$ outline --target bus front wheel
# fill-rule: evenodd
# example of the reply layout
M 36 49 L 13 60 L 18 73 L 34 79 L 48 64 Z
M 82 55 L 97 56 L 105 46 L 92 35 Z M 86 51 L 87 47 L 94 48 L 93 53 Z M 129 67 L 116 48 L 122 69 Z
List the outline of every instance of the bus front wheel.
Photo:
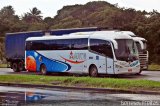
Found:
M 43 63 L 40 68 L 40 71 L 42 75 L 46 75 L 47 73 L 47 69 L 45 65 Z
M 137 73 L 135 74 L 137 75 L 141 75 L 142 70 L 141 70 Z
M 95 65 L 91 65 L 89 69 L 89 76 L 93 77 L 97 77 L 98 75 L 98 71 L 96 66 Z

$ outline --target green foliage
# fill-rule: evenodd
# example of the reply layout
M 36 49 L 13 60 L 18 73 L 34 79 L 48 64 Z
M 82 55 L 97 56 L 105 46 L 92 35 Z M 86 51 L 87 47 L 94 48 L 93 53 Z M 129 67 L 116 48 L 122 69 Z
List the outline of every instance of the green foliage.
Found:
M 149 65 L 148 70 L 159 71 L 160 71 L 160 65 L 156 64 L 151 63 L 153 64 Z
M 30 11 L 30 12 L 25 13 L 23 17 L 22 15 L 22 20 L 28 23 L 35 23 L 43 21 L 42 20 L 41 11 L 39 10 L 35 7 L 31 10 Z
M 45 30 L 46 28 L 46 24 L 42 23 L 31 23 L 33 24 L 29 24 L 28 32 L 29 31 L 41 30 Z
M 7 64 L 1 64 L 0 62 L 0 68 L 7 68 Z
M 57 29 L 68 28 L 72 28 L 81 27 L 82 25 L 81 21 L 77 19 L 75 19 L 72 17 L 68 17 L 66 18 L 65 18 L 58 23 L 58 24 L 51 26 L 51 29 Z
M 154 62 L 155 63 L 159 63 L 160 65 L 160 55 L 159 57 L 160 51 L 160 13 L 155 10 L 151 12 L 141 11 L 135 11 L 137 10 L 131 8 L 127 9 L 123 8 L 119 8 L 117 4 L 113 5 L 107 2 L 103 1 L 93 1 L 95 2 L 90 2 L 84 5 L 79 5 L 65 6 L 60 10 L 58 10 L 57 14 L 54 18 L 48 17 L 47 17 L 43 19 L 41 15 L 41 11 L 35 7 L 33 8 L 22 16 L 20 17 L 16 15 L 14 10 L 12 6 L 8 6 L 4 7 L 0 10 L 0 37 L 4 37 L 7 32 L 31 31 L 36 30 L 40 30 L 57 29 L 81 27 L 91 27 L 95 26 L 106 27 L 116 28 L 124 30 L 128 30 L 132 31 L 138 35 L 145 38 L 148 42 L 148 46 L 150 61 L 150 63 Z M 4 53 L 3 49 L 0 49 L 0 60 L 3 56 L 4 58 Z M 3 42 L 2 45 L 4 47 Z
M 0 64 L 3 63 L 7 62 L 6 61 L 5 58 L 4 45 L 4 37 L 0 37 Z
M 15 16 L 15 12 L 13 8 L 11 7 L 13 6 L 5 6 L 7 7 L 3 7 L 0 11 L 0 35 L 3 36 L 4 36 L 6 32 L 11 31 L 11 33 L 14 26 L 14 24 L 18 22 L 19 20 L 19 18 L 16 14 Z

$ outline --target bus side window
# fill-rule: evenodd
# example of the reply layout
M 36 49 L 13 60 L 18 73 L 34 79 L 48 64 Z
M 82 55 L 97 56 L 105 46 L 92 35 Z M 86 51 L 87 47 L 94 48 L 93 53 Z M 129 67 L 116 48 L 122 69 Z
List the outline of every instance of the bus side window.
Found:
M 90 39 L 90 48 L 91 50 L 96 52 L 100 54 L 102 54 L 108 57 L 113 58 L 113 55 L 111 45 L 109 41 L 102 40 L 96 39 Z
M 48 47 L 49 45 L 49 50 L 56 50 L 56 40 L 51 40 L 50 39 L 49 43 Z
M 62 39 L 63 50 L 70 50 L 71 48 L 71 42 L 70 44 L 71 40 L 69 39 L 64 39 L 63 41 Z
M 26 50 L 31 50 L 32 42 L 33 41 L 27 41 L 26 44 Z
M 62 40 L 57 40 L 56 43 L 56 50 L 70 50 L 70 39 L 60 39 Z
M 83 38 L 79 39 L 72 39 L 71 43 L 72 41 L 72 48 L 70 49 L 75 50 L 87 50 L 88 48 L 88 39 L 86 38 Z
M 35 42 L 32 42 L 31 50 L 39 50 L 39 49 L 40 43 L 39 45 L 37 41 L 33 41 Z
M 111 44 L 109 41 L 106 41 L 104 49 L 104 53 L 107 54 L 105 55 L 111 58 L 113 58 L 113 54 Z

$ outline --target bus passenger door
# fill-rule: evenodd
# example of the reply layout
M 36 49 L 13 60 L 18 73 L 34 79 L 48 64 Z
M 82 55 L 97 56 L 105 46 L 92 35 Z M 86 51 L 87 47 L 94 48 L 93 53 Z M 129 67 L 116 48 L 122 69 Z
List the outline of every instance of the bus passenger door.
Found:
M 107 73 L 108 74 L 114 74 L 114 67 L 113 62 L 114 62 L 112 58 L 108 58 L 107 56 L 106 61 L 106 67 L 107 71 L 106 69 Z
M 112 43 L 108 42 L 106 42 L 106 49 L 105 47 L 106 53 L 105 51 L 106 57 L 106 64 L 107 74 L 114 74 L 114 58 L 113 54 Z

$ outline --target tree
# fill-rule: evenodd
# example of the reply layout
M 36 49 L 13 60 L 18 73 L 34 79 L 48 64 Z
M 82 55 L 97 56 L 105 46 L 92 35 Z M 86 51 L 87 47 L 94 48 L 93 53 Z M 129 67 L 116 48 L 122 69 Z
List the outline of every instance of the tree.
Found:
M 23 17 L 22 15 L 22 20 L 23 20 L 29 23 L 41 22 L 42 20 L 41 11 L 39 10 L 35 7 L 32 9 L 30 9 L 30 12 L 25 13 Z
M 44 22 L 46 25 L 46 30 L 49 30 L 51 26 L 52 26 L 54 22 L 53 23 L 53 18 L 49 17 L 45 17 L 47 18 L 44 18 Z
M 5 6 L 7 7 L 3 7 L 0 11 L 0 18 L 10 18 L 14 16 L 15 14 L 15 12 L 12 6 Z
M 14 27 L 13 27 L 15 23 L 19 22 L 19 18 L 16 14 L 15 16 L 15 12 L 12 6 L 5 6 L 7 7 L 3 7 L 0 11 L 0 35 L 3 35 L 4 36 L 6 32 L 14 32 Z

